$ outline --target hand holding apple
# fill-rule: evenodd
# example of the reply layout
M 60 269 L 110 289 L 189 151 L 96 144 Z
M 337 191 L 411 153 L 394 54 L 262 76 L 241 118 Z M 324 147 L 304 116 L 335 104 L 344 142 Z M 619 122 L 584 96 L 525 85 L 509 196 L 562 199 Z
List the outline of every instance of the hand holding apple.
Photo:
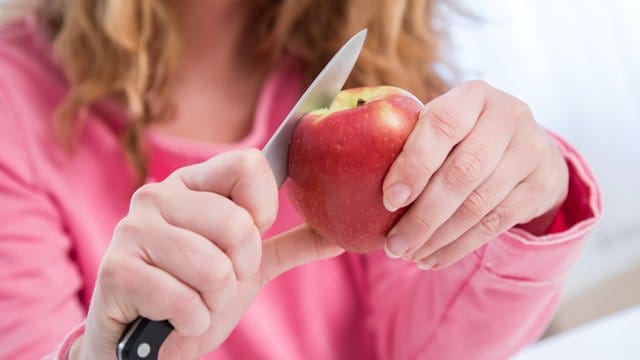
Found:
M 438 269 L 450 265 L 515 225 L 537 234 L 545 233 L 568 191 L 568 168 L 561 153 L 547 134 L 535 121 L 527 105 L 519 100 L 480 81 L 470 81 L 433 100 L 424 107 L 406 91 L 388 87 L 360 88 L 343 91 L 330 108 L 311 113 L 301 121 L 293 136 L 290 149 L 288 193 L 307 222 L 320 233 L 350 251 L 367 252 L 384 245 L 387 256 L 415 261 L 420 269 Z
M 330 107 L 312 112 L 302 119 L 293 134 L 289 152 L 289 178 L 286 188 L 293 203 L 307 221 L 316 231 L 350 251 L 365 252 L 383 247 L 387 233 L 405 211 L 390 212 L 383 206 L 382 185 L 385 175 L 402 148 L 417 120 L 422 104 L 411 94 L 398 88 L 381 86 L 381 87 L 349 89 L 341 92 Z
M 528 106 L 521 101 L 480 81 L 470 81 L 427 103 L 420 115 L 420 119 L 400 154 L 386 176 L 383 187 L 384 195 L 390 210 L 412 206 L 390 232 L 386 245 L 387 254 L 392 257 L 401 257 L 416 262 L 421 269 L 438 269 L 448 266 L 516 225 L 532 233 L 540 235 L 546 232 L 568 192 L 568 168 L 562 154 L 550 137 L 536 122 Z

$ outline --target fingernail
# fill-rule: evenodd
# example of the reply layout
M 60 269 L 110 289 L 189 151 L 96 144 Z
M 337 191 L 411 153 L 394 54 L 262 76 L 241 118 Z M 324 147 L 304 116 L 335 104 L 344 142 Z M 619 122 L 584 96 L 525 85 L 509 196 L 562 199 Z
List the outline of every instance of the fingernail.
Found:
M 436 259 L 434 258 L 430 258 L 425 261 L 421 262 L 418 263 L 417 266 L 420 270 L 428 270 L 434 267 L 437 263 Z
M 385 248 L 385 251 L 388 257 L 395 259 L 399 258 L 408 248 L 407 242 L 400 236 L 394 235 L 387 240 Z
M 392 212 L 396 211 L 399 208 L 408 200 L 411 194 L 409 187 L 403 184 L 396 184 L 391 186 L 384 195 L 384 200 L 383 200 L 385 208 L 389 211 Z

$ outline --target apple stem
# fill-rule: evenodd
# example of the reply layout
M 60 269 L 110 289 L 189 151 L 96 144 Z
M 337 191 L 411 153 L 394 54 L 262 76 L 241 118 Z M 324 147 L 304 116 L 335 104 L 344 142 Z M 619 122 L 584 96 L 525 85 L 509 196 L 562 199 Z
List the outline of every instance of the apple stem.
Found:
M 358 98 L 356 104 L 357 108 L 358 107 L 365 104 L 367 102 L 364 99 L 360 98 Z

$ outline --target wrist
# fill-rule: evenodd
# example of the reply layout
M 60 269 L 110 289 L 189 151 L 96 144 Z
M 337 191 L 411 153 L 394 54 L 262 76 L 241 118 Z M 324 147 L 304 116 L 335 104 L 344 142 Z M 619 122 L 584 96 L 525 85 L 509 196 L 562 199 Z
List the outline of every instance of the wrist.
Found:
M 82 354 L 82 344 L 84 337 L 84 335 L 80 335 L 79 337 L 75 339 L 69 350 L 67 359 L 70 360 L 80 360 L 85 358 Z

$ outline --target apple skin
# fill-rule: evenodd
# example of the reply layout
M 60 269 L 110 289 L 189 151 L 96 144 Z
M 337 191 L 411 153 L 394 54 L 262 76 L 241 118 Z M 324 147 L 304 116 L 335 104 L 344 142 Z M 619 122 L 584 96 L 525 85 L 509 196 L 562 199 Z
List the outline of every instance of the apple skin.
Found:
M 418 118 L 423 105 L 417 98 L 405 90 L 388 86 L 354 88 L 341 91 L 330 108 L 313 111 L 302 118 L 294 131 L 289 149 L 288 176 L 285 189 L 294 206 L 309 225 L 320 234 L 336 243 L 347 251 L 364 253 L 379 249 L 383 246 L 387 233 L 405 212 L 406 207 L 390 213 L 383 205 L 382 186 L 384 178 L 390 167 L 401 151 Z

